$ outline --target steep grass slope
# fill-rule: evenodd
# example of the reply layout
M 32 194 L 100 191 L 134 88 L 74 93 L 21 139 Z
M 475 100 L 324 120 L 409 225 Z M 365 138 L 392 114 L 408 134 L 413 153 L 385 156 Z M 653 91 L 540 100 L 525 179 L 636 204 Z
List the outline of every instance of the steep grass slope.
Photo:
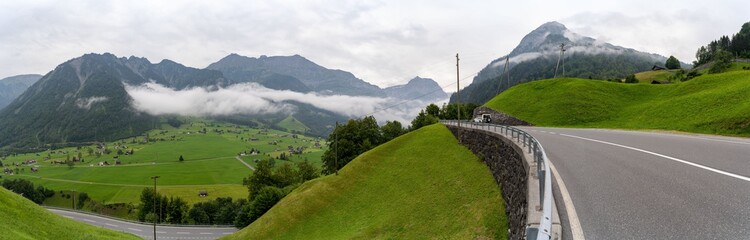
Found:
M 507 222 L 500 192 L 487 167 L 465 147 L 461 146 L 448 130 L 442 125 L 431 125 L 397 138 L 359 156 L 340 171 L 338 176 L 330 175 L 304 184 L 284 198 L 262 217 L 246 228 L 225 239 L 449 239 L 507 239 Z
M 642 129 L 658 129 L 715 134 L 750 136 L 750 71 L 733 71 L 728 73 L 704 75 L 683 83 L 664 85 L 636 84 L 626 84 L 578 79 L 560 79 L 537 81 L 517 86 L 497 96 L 485 105 L 494 109 L 505 112 L 533 124 L 543 126 Z
M 0 188 L 0 220 L 0 239 L 110 239 L 140 239 L 135 236 L 89 225 L 65 218 L 48 211 L 40 207 L 34 203 L 1 187 Z

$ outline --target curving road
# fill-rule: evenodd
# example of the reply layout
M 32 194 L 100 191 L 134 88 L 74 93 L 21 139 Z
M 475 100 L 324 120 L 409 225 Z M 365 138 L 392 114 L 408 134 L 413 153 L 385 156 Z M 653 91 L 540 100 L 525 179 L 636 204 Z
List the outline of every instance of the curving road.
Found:
M 750 239 L 750 139 L 699 135 L 592 129 L 572 129 L 521 127 L 542 143 L 554 168 L 555 180 L 555 197 L 565 227 L 563 239 Z
M 47 209 L 62 216 L 89 224 L 118 231 L 130 233 L 145 239 L 153 239 L 153 225 L 149 225 L 123 221 L 76 212 L 54 209 Z M 195 240 L 213 240 L 233 233 L 238 230 L 236 228 L 216 227 L 170 227 L 157 225 L 156 229 L 157 239 L 172 240 L 184 239 Z

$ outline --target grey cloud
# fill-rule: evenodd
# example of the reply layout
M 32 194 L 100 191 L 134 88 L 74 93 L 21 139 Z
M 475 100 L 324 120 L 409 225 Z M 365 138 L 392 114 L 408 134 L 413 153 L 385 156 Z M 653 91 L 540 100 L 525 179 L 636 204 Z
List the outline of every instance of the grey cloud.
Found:
M 109 98 L 105 96 L 94 96 L 96 97 L 82 98 L 77 98 L 75 102 L 76 106 L 82 109 L 88 110 L 91 108 L 93 104 L 106 101 L 110 99 Z
M 355 118 L 373 114 L 379 121 L 396 120 L 408 124 L 415 115 L 429 103 L 420 101 L 409 101 L 405 102 L 395 99 L 371 97 L 360 97 L 340 95 L 321 95 L 314 93 L 301 93 L 289 91 L 272 90 L 253 83 L 232 85 L 226 88 L 220 88 L 214 91 L 204 88 L 194 88 L 180 91 L 168 88 L 155 83 L 149 83 L 139 86 L 126 86 L 126 90 L 133 99 L 133 107 L 140 111 L 155 115 L 174 114 L 192 116 L 216 116 L 238 114 L 263 114 L 282 113 L 291 114 L 296 111 L 296 107 L 285 102 L 290 101 L 295 101 L 307 103 L 319 108 Z
M 745 1 L 737 0 L 702 1 L 656 1 L 639 0 L 619 2 L 580 0 L 558 2 L 535 0 L 510 2 L 500 1 L 464 2 L 443 0 L 383 1 L 283 1 L 237 0 L 215 1 L 149 1 L 145 0 L 123 1 L 9 1 L 0 1 L 0 53 L 0 77 L 28 73 L 45 73 L 66 60 L 91 52 L 110 52 L 120 56 L 142 56 L 157 62 L 166 58 L 194 67 L 202 68 L 230 53 L 237 53 L 248 56 L 300 54 L 326 67 L 350 71 L 360 78 L 382 87 L 401 84 L 417 75 L 429 76 L 444 85 L 455 80 L 455 52 L 462 55 L 462 78 L 473 74 L 492 60 L 510 52 L 525 34 L 544 22 L 559 20 L 578 33 L 609 41 L 614 44 L 666 55 L 675 55 L 684 61 L 690 61 L 696 48 L 721 35 L 736 32 L 750 10 Z

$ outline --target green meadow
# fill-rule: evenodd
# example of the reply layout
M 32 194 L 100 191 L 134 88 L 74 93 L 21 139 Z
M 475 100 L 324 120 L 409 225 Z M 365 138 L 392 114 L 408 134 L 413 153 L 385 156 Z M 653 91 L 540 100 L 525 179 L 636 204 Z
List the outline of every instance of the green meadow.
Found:
M 57 149 L 49 149 L 38 152 L 8 156 L 2 161 L 8 169 L 19 172 L 12 175 L 2 175 L 3 178 L 23 178 L 56 191 L 67 191 L 86 192 L 93 200 L 105 204 L 138 204 L 141 191 L 145 188 L 153 188 L 151 176 L 158 175 L 156 190 L 169 196 L 179 196 L 191 204 L 221 197 L 246 198 L 248 193 L 246 187 L 242 185 L 242 179 L 252 174 L 252 170 L 240 162 L 241 160 L 254 166 L 256 159 L 275 158 L 283 154 L 290 155 L 288 148 L 305 147 L 301 154 L 291 155 L 288 160 L 277 160 L 277 167 L 285 162 L 292 163 L 307 160 L 320 168 L 321 164 L 320 157 L 327 147 L 325 140 L 271 129 L 253 128 L 206 120 L 193 119 L 177 128 L 164 124 L 161 129 L 151 131 L 141 136 L 109 142 L 105 144 L 109 154 L 98 154 L 105 151 L 95 145 Z M 65 164 L 53 164 L 57 161 L 62 162 L 82 156 L 83 162 L 78 161 L 71 167 Z M 49 199 L 49 205 L 67 205 L 66 201 Z M 21 161 L 35 159 L 37 164 L 25 165 Z M 208 197 L 199 197 L 198 193 L 204 190 L 208 192 Z M 31 167 L 35 167 L 40 171 L 32 172 Z M 179 161 L 181 155 L 185 161 Z M 108 165 L 101 166 L 105 161 Z
M 658 85 L 646 84 L 628 84 L 567 78 L 536 81 L 516 86 L 495 97 L 485 105 L 539 126 L 601 128 L 674 130 L 687 132 L 741 136 L 750 136 L 750 70 L 744 70 L 736 63 L 728 72 L 717 74 L 705 74 L 685 82 Z

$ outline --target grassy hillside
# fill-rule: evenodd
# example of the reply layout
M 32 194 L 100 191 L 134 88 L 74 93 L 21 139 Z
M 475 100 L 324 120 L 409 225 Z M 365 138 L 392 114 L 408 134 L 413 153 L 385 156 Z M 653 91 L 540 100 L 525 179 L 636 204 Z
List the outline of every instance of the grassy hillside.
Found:
M 309 130 L 311 130 L 301 122 L 296 119 L 292 116 L 289 116 L 278 123 L 277 122 L 277 126 L 278 126 L 285 129 L 289 131 L 297 131 L 301 133 L 303 133 Z
M 34 203 L 1 187 L 0 188 L 0 220 L 0 228 L 2 232 L 0 235 L 0 239 L 139 239 L 138 237 L 101 228 L 89 225 L 65 218 L 48 211 L 40 207 Z
M 646 71 L 638 73 L 635 74 L 636 79 L 640 82 L 638 83 L 643 83 L 650 84 L 653 80 L 662 81 L 668 81 L 670 77 L 674 76 L 675 74 L 678 70 L 658 70 L 654 71 Z
M 487 167 L 465 147 L 461 146 L 443 125 L 432 125 L 397 138 L 359 156 L 340 171 L 339 176 L 331 175 L 307 182 L 284 198 L 262 217 L 246 228 L 225 239 L 427 239 L 434 238 L 457 239 L 505 239 L 508 227 L 500 192 Z
M 750 71 L 745 70 L 716 74 L 704 75 L 683 83 L 664 85 L 636 84 L 626 84 L 578 79 L 561 79 L 537 81 L 517 86 L 497 96 L 485 105 L 494 109 L 508 113 L 536 125 L 545 126 L 618 128 L 631 129 L 660 129 L 702 133 L 750 136 Z

